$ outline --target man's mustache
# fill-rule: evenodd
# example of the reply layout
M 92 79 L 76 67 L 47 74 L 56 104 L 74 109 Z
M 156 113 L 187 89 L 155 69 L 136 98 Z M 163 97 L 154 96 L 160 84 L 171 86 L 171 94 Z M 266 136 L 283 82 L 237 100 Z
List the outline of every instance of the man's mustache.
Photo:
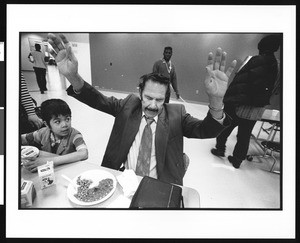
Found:
M 158 112 L 158 109 L 146 108 L 146 110 L 153 112 Z

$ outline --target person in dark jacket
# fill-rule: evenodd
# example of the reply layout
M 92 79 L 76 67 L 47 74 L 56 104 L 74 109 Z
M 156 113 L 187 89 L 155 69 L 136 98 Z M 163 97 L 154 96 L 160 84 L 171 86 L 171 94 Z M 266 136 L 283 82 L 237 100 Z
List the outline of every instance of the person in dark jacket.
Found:
M 228 160 L 232 163 L 233 167 L 239 168 L 242 162 L 247 156 L 251 134 L 256 121 L 241 118 L 236 115 L 236 108 L 241 105 L 245 105 L 253 107 L 263 107 L 269 104 L 270 97 L 275 83 L 278 71 L 277 61 L 273 53 L 278 50 L 282 40 L 282 35 L 273 35 L 269 35 L 262 38 L 258 44 L 259 55 L 254 56 L 245 64 L 240 69 L 230 84 L 226 92 L 223 100 L 224 104 L 224 110 L 232 119 L 232 124 L 221 132 L 216 139 L 216 147 L 210 150 L 213 155 L 224 157 L 225 155 L 226 145 L 227 139 L 235 127 L 238 126 L 237 141 L 232 156 L 228 156 Z

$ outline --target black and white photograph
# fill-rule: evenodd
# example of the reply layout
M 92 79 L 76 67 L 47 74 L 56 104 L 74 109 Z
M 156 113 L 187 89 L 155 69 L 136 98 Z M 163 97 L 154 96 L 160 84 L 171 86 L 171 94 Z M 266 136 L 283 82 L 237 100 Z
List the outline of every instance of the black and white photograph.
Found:
M 7 118 L 6 130 L 7 134 L 7 174 L 6 187 L 13 188 L 6 192 L 6 209 L 7 235 L 11 237 L 32 237 L 25 227 L 17 232 L 13 230 L 16 224 L 22 224 L 29 216 L 37 229 L 33 237 L 53 237 L 38 222 L 46 219 L 56 225 L 55 237 L 84 238 L 256 238 L 265 237 L 269 238 L 292 237 L 295 227 L 286 228 L 285 223 L 293 219 L 295 210 L 295 148 L 291 138 L 294 134 L 295 76 L 295 48 L 295 31 L 285 27 L 295 23 L 285 16 L 295 14 L 293 7 L 268 6 L 244 7 L 211 6 L 141 5 L 92 5 L 47 5 L 47 11 L 56 11 L 58 18 L 37 24 L 31 20 L 39 16 L 46 6 L 38 5 L 29 6 L 38 14 L 21 19 L 29 5 L 7 5 L 8 20 L 13 18 L 12 14 L 19 13 L 19 18 L 15 22 L 8 21 L 7 48 Z M 167 10 L 187 18 L 170 18 L 170 21 L 161 22 L 158 17 Z M 268 16 L 263 27 L 259 17 L 254 21 L 247 21 L 248 15 L 262 13 Z M 209 17 L 212 10 L 223 20 L 222 26 L 216 26 L 216 20 Z M 157 220 L 155 233 L 145 229 Z M 85 11 L 90 13 L 84 18 L 76 18 L 77 14 Z M 66 223 L 73 229 L 57 230 Z M 90 223 L 81 230 L 78 221 Z M 282 222 L 274 228 L 269 225 L 275 220 Z M 122 229 L 113 233 L 112 224 Z M 236 20 L 242 12 L 244 17 L 242 22 Z M 113 21 L 104 21 L 113 16 L 119 16 Z
M 182 202 L 178 197 L 176 204 L 180 208 L 248 208 L 281 209 L 280 147 L 281 73 L 280 74 L 282 33 L 92 33 L 69 33 L 63 34 L 31 33 L 20 33 L 21 67 L 21 102 L 20 117 L 22 179 L 35 182 L 37 197 L 31 206 L 35 208 L 60 208 L 92 205 L 96 207 L 129 208 L 135 187 L 127 184 L 136 179 L 136 186 L 144 176 L 181 186 Z M 88 91 L 84 95 L 76 94 L 72 79 L 63 74 L 64 67 L 60 55 L 70 45 L 70 53 L 78 63 L 77 70 Z M 216 103 L 210 89 L 205 80 L 207 75 L 205 53 L 216 52 L 211 72 L 221 71 L 209 79 L 215 79 L 224 74 L 227 90 L 220 95 L 221 102 Z M 110 172 L 113 179 L 108 186 L 105 182 L 102 188 L 109 188 L 107 192 L 95 186 L 105 177 L 92 182 L 80 199 L 79 191 L 85 190 L 80 173 L 86 173 L 84 179 L 90 180 L 89 173 L 94 177 L 95 170 Z M 140 155 L 143 138 L 146 121 L 143 115 L 148 118 L 153 117 L 156 122 L 151 127 L 152 137 L 148 163 L 146 154 Z M 35 173 L 49 161 L 53 162 L 55 180 L 50 176 L 54 188 L 44 189 L 44 181 L 49 177 Z M 148 79 L 159 84 L 161 78 L 156 73 L 169 80 L 169 90 L 148 91 Z M 26 111 L 31 103 L 33 114 L 27 112 L 27 120 L 23 120 L 23 103 Z M 166 190 L 166 208 L 176 206 L 167 204 L 170 196 Z M 144 169 L 139 169 L 140 157 L 146 164 Z M 221 93 L 222 84 L 211 84 Z M 160 202 L 154 202 L 147 207 L 160 207 Z M 147 80 L 138 80 L 142 75 L 148 75 Z M 156 201 L 155 189 L 150 196 Z M 88 196 L 93 189 L 96 198 Z M 222 64 L 230 73 L 222 72 Z M 41 190 L 49 191 L 45 197 Z M 64 177 L 73 179 L 73 184 Z M 224 63 L 217 64 L 217 58 Z M 178 117 L 178 124 L 172 124 Z M 60 126 L 55 128 L 56 121 Z

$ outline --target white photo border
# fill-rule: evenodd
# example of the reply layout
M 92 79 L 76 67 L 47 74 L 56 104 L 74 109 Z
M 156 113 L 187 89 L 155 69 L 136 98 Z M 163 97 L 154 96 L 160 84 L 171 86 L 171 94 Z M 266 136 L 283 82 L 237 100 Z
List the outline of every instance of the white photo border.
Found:
M 73 238 L 248 238 L 295 238 L 295 112 L 296 38 L 296 6 L 278 6 L 206 5 L 77 5 L 62 5 L 7 4 L 7 115 L 6 192 L 6 237 Z M 19 94 L 18 90 L 19 70 L 19 32 L 38 32 L 256 32 L 282 32 L 284 40 L 283 47 L 283 115 L 284 119 L 283 128 L 283 161 L 287 161 L 283 167 L 283 210 L 205 210 L 165 211 L 93 210 L 18 210 L 18 128 L 18 106 Z

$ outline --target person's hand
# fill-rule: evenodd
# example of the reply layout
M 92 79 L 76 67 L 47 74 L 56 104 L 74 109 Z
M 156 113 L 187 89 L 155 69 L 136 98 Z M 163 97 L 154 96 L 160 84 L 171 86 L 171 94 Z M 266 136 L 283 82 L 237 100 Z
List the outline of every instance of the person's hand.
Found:
M 59 70 L 71 83 L 73 85 L 74 89 L 79 90 L 83 85 L 83 81 L 78 73 L 78 61 L 73 52 L 70 43 L 64 35 L 62 34 L 59 35 L 60 38 L 49 32 L 48 37 L 48 41 L 51 46 L 54 49 L 50 50 L 51 55 L 55 58 L 56 63 Z
M 180 94 L 178 93 L 176 93 L 176 97 L 178 101 L 180 98 Z
M 67 39 L 63 34 L 59 34 L 60 38 L 59 38 L 55 35 L 51 33 L 49 33 L 47 37 L 48 37 L 48 41 L 52 48 L 50 51 L 51 55 L 54 57 L 58 67 L 59 71 L 65 76 L 72 76 L 77 74 L 78 70 L 78 62 L 72 50 L 70 43 Z
M 44 158 L 38 157 L 36 158 L 31 160 L 27 159 L 26 160 L 22 160 L 23 164 L 23 165 L 27 170 L 31 172 L 35 172 L 37 171 L 37 167 L 39 166 L 47 163 L 47 158 Z
M 32 63 L 34 63 L 34 62 L 33 58 L 29 57 L 28 56 L 28 60 Z
M 218 48 L 216 52 L 215 58 L 213 58 L 213 53 L 211 52 L 209 53 L 208 60 L 208 64 L 206 67 L 206 75 L 204 83 L 205 84 L 206 92 L 211 100 L 211 98 L 221 99 L 222 102 L 222 100 L 226 92 L 228 84 L 228 80 L 237 63 L 236 60 L 233 61 L 225 73 L 226 59 L 227 52 L 222 52 L 222 48 Z
M 30 124 L 34 127 L 38 129 L 43 125 L 43 121 L 35 114 L 32 114 L 28 116 L 28 120 Z

